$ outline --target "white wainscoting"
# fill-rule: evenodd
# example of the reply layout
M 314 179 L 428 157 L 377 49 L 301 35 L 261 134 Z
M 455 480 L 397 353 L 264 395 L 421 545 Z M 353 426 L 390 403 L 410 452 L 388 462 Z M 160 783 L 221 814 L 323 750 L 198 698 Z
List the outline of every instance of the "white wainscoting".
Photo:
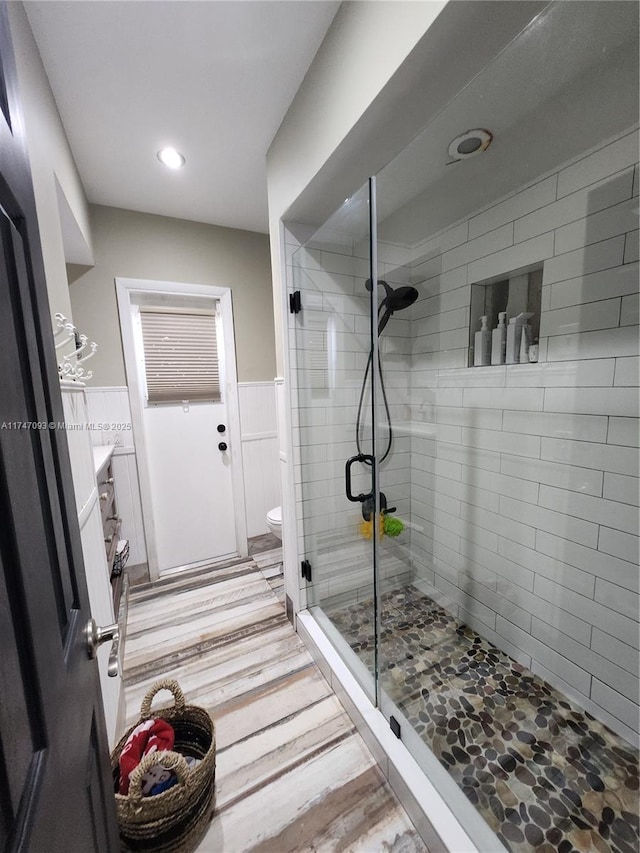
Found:
M 278 439 L 274 382 L 238 383 L 245 493 L 245 512 L 248 537 L 267 533 L 266 515 L 269 509 L 281 504 L 278 462 Z M 129 564 L 134 565 L 146 562 L 147 557 L 133 432 L 128 427 L 131 423 L 127 386 L 87 388 L 86 393 L 91 440 L 94 445 L 114 444 L 113 468 L 118 512 L 122 520 L 121 536 L 130 542 Z
M 266 513 L 272 508 L 281 504 L 278 439 L 275 388 L 272 382 L 250 382 L 238 384 L 245 492 L 247 536 L 251 537 L 269 532 L 266 520 Z

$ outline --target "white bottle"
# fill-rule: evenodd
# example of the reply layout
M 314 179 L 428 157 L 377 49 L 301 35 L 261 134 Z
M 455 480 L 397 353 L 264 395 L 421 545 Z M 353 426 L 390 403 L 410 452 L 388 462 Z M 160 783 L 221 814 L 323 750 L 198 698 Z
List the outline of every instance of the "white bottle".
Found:
M 497 327 L 493 330 L 492 335 L 491 364 L 493 365 L 505 363 L 506 351 L 506 344 L 507 330 L 505 322 L 506 318 L 506 312 L 500 312 L 498 315 L 499 322 Z
M 523 333 L 523 328 L 529 319 L 533 317 L 533 313 L 527 312 L 523 312 L 509 320 L 509 324 L 507 328 L 506 361 L 507 364 L 520 363 L 521 346 Z M 530 336 L 528 342 L 532 342 Z M 528 355 L 528 343 L 526 351 Z M 531 335 L 531 330 L 528 325 L 529 331 Z
M 522 326 L 518 321 L 518 317 L 511 317 L 507 326 L 506 349 L 506 363 L 511 364 L 518 363 L 519 357 L 520 341 Z
M 520 338 L 519 361 L 521 363 L 529 363 L 529 356 L 530 346 L 532 342 L 532 330 L 529 323 L 525 322 L 522 327 L 521 340 Z
M 485 366 L 491 364 L 491 331 L 488 327 L 488 319 L 486 315 L 481 318 L 481 330 L 475 333 L 474 344 L 474 366 Z

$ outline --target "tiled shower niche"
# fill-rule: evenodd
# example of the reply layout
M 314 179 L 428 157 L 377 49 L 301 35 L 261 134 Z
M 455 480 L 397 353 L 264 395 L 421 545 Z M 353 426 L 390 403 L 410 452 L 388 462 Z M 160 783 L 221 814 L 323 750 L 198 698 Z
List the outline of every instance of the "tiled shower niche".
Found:
M 526 320 L 530 328 L 531 343 L 537 346 L 539 342 L 543 275 L 543 265 L 539 264 L 528 268 L 516 270 L 497 278 L 471 284 L 471 293 L 469 339 L 469 366 L 492 366 L 505 364 L 505 360 L 496 360 L 490 343 L 488 364 L 475 365 L 475 341 L 476 333 L 481 330 L 483 316 L 487 317 L 490 337 L 498 325 L 500 313 L 505 313 L 507 327 L 510 320 L 524 313 L 533 315 Z M 537 354 L 530 359 L 527 355 L 526 363 L 538 360 Z M 514 363 L 523 363 L 518 359 Z

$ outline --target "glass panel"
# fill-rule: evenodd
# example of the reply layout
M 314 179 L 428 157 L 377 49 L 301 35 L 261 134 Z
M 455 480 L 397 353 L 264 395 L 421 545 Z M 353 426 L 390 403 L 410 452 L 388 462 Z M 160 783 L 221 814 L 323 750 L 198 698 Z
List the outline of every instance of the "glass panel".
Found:
M 632 849 L 638 845 L 637 786 L 638 682 L 637 410 L 638 360 L 638 6 L 624 3 L 576 2 L 552 4 L 442 111 L 408 148 L 377 176 L 380 370 L 376 372 L 380 501 L 387 504 L 379 550 L 380 597 L 379 700 L 383 713 L 400 721 L 402 737 L 482 850 L 505 848 L 514 851 Z M 451 140 L 474 126 L 491 144 L 470 157 L 449 154 Z M 354 633 L 361 618 L 352 609 L 349 622 Z M 507 314 L 504 339 L 497 314 Z M 467 138 L 461 155 L 474 150 Z
M 372 524 L 363 517 L 370 512 L 361 501 L 347 499 L 345 464 L 351 458 L 372 453 L 370 372 L 372 292 L 365 285 L 370 278 L 369 189 L 366 185 L 357 192 L 292 255 L 290 292 L 300 291 L 301 311 L 288 315 L 296 333 L 292 375 L 297 388 L 296 475 L 300 537 L 299 552 L 310 563 L 311 581 L 306 582 L 307 604 L 370 697 L 375 701 L 376 643 L 373 598 L 374 586 Z M 372 466 L 354 459 L 349 468 L 351 493 L 355 497 L 372 493 Z M 361 616 L 357 637 L 351 632 L 350 611 L 359 604 Z

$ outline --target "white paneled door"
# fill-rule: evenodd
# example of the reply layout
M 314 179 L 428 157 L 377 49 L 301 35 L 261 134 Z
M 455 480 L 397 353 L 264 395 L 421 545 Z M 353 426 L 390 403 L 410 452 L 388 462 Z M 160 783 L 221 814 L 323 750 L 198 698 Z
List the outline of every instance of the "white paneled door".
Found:
M 231 555 L 247 553 L 244 487 L 231 290 L 208 285 L 117 279 L 117 291 L 121 325 L 150 575 L 152 579 L 165 572 L 191 567 Z M 152 315 L 143 321 L 142 315 Z
M 237 550 L 231 470 L 231 462 L 226 405 L 222 403 L 194 403 L 145 407 L 144 412 L 145 435 L 159 572 L 179 566 L 191 564 L 233 553 Z M 218 426 L 225 426 L 224 432 L 218 432 Z

